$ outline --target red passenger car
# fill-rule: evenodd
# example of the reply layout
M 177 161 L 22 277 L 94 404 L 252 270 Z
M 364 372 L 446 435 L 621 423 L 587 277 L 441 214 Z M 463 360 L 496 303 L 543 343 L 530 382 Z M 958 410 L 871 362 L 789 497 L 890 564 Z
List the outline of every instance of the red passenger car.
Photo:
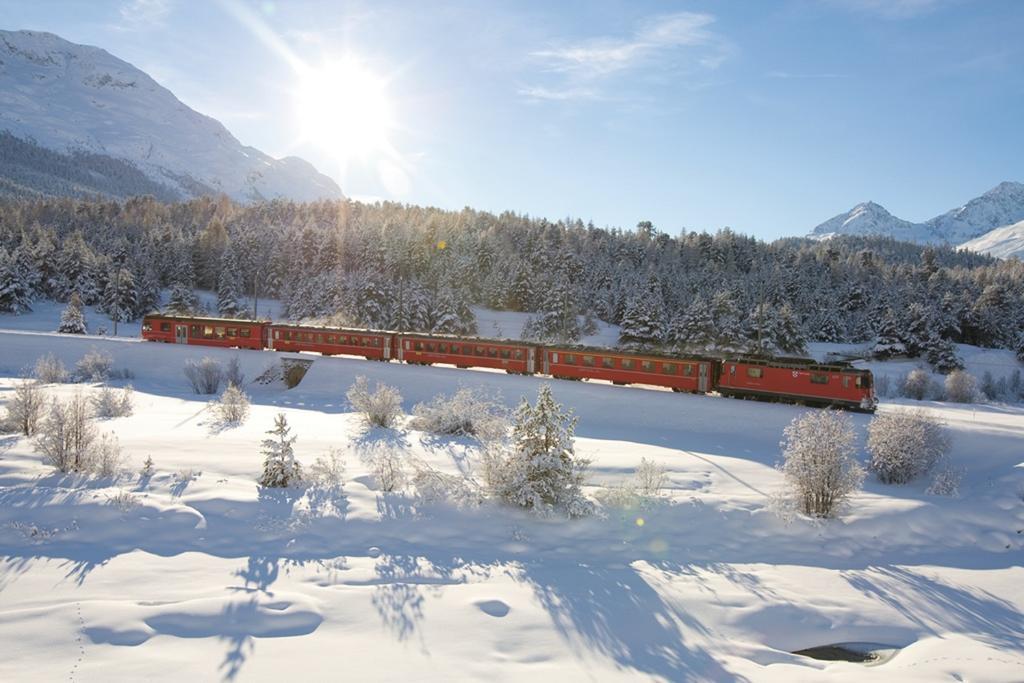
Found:
M 397 344 L 396 357 L 408 363 L 429 365 L 434 363 L 451 364 L 461 368 L 480 367 L 499 369 L 514 374 L 533 374 L 536 370 L 536 360 L 539 354 L 537 347 L 528 343 L 506 340 L 495 340 L 424 334 L 403 334 L 396 335 Z
M 154 314 L 143 317 L 142 337 L 148 341 L 247 349 L 265 349 L 267 330 L 270 324 L 266 321 L 246 320 Z
M 347 355 L 360 356 L 374 360 L 389 360 L 392 355 L 392 333 L 384 331 L 283 324 L 272 324 L 270 328 L 269 348 L 278 351 L 310 351 L 328 355 Z
M 543 372 L 557 378 L 582 379 L 603 379 L 618 384 L 643 384 L 668 387 L 678 392 L 706 393 L 714 387 L 715 375 L 718 365 L 716 360 L 697 357 L 681 357 L 625 352 L 598 348 L 576 347 L 545 347 L 543 351 L 544 357 Z
M 848 364 L 818 364 L 797 359 L 762 359 L 741 358 L 723 361 L 717 388 L 725 396 L 771 398 L 797 401 L 811 405 L 827 405 L 874 411 L 877 405 L 871 371 L 855 368 Z

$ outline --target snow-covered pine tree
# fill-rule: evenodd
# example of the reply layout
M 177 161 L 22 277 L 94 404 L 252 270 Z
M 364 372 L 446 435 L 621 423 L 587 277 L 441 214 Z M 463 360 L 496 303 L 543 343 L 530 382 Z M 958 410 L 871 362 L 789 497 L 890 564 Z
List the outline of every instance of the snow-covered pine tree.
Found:
M 876 340 L 872 350 L 872 356 L 879 359 L 885 359 L 893 357 L 906 355 L 907 350 L 903 342 L 898 322 L 892 309 L 887 308 L 881 315 L 876 334 Z
M 133 274 L 128 268 L 120 268 L 118 273 L 114 272 L 108 277 L 106 287 L 101 302 L 101 310 L 108 315 L 119 322 L 135 320 L 138 316 L 138 295 Z
M 787 302 L 778 309 L 779 319 L 778 334 L 776 344 L 782 352 L 801 354 L 806 352 L 806 336 L 790 306 Z
M 751 312 L 745 322 L 745 335 L 749 341 L 748 348 L 753 352 L 760 355 L 774 355 L 779 345 L 779 340 L 781 323 L 776 305 L 767 303 L 759 303 Z
M 182 282 L 174 282 L 171 288 L 170 297 L 166 307 L 169 312 L 180 315 L 189 315 L 199 310 L 199 302 L 198 298 L 190 285 Z
M 716 334 L 712 309 L 707 299 L 700 295 L 696 295 L 685 310 L 673 320 L 669 331 L 668 342 L 677 351 L 693 351 L 700 352 L 706 350 L 715 342 Z
M 0 312 L 19 314 L 31 310 L 31 300 L 30 287 L 19 272 L 12 256 L 0 245 Z
M 275 427 L 266 433 L 270 436 L 262 441 L 261 447 L 264 458 L 263 472 L 258 485 L 265 487 L 283 488 L 301 481 L 302 475 L 301 466 L 295 458 L 293 445 L 297 437 L 291 436 L 286 417 L 282 412 L 275 417 Z
M 651 349 L 661 346 L 665 339 L 665 306 L 657 282 L 652 280 L 643 290 L 633 295 L 626 304 L 620 325 L 619 345 L 624 348 L 635 349 Z
M 87 328 L 81 299 L 77 292 L 72 292 L 67 305 L 62 313 L 59 326 L 57 331 L 61 333 L 76 334 L 87 334 Z
M 734 294 L 729 290 L 721 290 L 714 295 L 711 305 L 715 328 L 715 346 L 722 350 L 740 350 L 744 345 L 744 338 L 738 304 Z
M 512 450 L 501 466 L 502 473 L 498 478 L 498 496 L 509 503 L 543 512 L 559 511 L 572 517 L 584 516 L 592 512 L 592 504 L 583 496 L 582 485 L 589 461 L 577 456 L 574 449 L 574 434 L 577 418 L 554 401 L 549 384 L 540 388 L 536 403 L 532 407 L 525 398 L 515 412 L 514 420 Z
M 233 249 L 229 246 L 224 252 L 220 262 L 217 284 L 218 306 L 218 314 L 223 317 L 230 318 L 240 317 L 245 312 L 245 307 L 241 302 L 241 278 L 239 274 L 238 263 Z
M 457 334 L 462 329 L 452 292 L 446 289 L 439 294 L 435 301 L 430 316 L 432 323 L 430 332 L 441 334 Z
M 963 361 L 958 357 L 954 344 L 950 341 L 934 334 L 924 343 L 925 358 L 939 373 L 948 374 L 964 367 Z

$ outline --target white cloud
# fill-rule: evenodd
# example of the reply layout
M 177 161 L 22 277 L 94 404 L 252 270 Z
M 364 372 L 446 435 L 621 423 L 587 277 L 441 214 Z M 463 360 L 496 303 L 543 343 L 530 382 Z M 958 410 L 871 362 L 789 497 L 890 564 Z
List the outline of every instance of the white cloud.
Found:
M 586 40 L 556 45 L 530 53 L 530 57 L 541 66 L 542 71 L 560 76 L 560 83 L 553 85 L 529 85 L 519 89 L 519 95 L 534 101 L 598 100 L 603 98 L 599 85 L 600 81 L 628 71 L 646 68 L 680 66 L 679 53 L 687 49 L 695 51 L 690 63 L 706 70 L 715 70 L 731 56 L 734 50 L 732 44 L 710 29 L 716 18 L 707 13 L 680 12 L 650 18 L 640 22 L 628 37 L 597 37 Z
M 157 26 L 161 25 L 171 10 L 171 0 L 128 0 L 120 6 L 119 11 L 121 21 L 119 28 L 126 30 L 136 30 L 141 28 Z

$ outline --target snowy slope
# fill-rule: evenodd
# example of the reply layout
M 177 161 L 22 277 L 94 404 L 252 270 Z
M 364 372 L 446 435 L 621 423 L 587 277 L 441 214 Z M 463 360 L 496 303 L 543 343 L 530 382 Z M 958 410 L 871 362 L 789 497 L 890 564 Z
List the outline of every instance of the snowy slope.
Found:
M 1019 258 L 1024 258 L 1024 220 L 1019 222 L 996 229 L 979 237 L 966 242 L 961 245 L 962 248 L 1000 258 L 1007 258 L 1015 256 Z
M 44 350 L 71 363 L 94 344 L 136 373 L 136 415 L 98 423 L 101 430 L 115 432 L 136 466 L 150 454 L 157 468 L 150 480 L 128 473 L 116 481 L 54 476 L 27 440 L 5 435 L 0 460 L 0 680 L 281 680 L 286 678 L 375 680 L 602 681 L 1012 681 L 1024 667 L 1023 529 L 1024 409 L 971 406 L 925 408 L 946 419 L 953 434 L 953 464 L 968 468 L 959 499 L 927 495 L 922 483 L 890 488 L 869 480 L 843 519 L 821 524 L 779 520 L 768 504 L 781 479 L 774 467 L 781 430 L 803 408 L 577 382 L 553 382 L 555 395 L 579 412 L 578 451 L 594 461 L 588 489 L 625 480 L 643 456 L 666 465 L 670 481 L 662 498 L 643 508 L 608 510 L 608 516 L 565 524 L 494 506 L 463 509 L 421 502 L 412 493 L 381 493 L 356 455 L 361 447 L 383 441 L 452 474 L 478 464 L 479 451 L 467 440 L 438 438 L 407 429 L 365 433 L 344 405 L 343 392 L 358 373 L 401 387 L 405 407 L 465 384 L 501 393 L 507 406 L 536 391 L 537 378 L 312 356 L 311 372 L 295 390 L 250 384 L 254 405 L 249 421 L 236 429 L 213 430 L 205 400 L 190 394 L 180 372 L 184 358 L 238 356 L 250 378 L 279 355 L 0 331 L 0 374 L 28 365 Z M 262 492 L 254 485 L 260 466 L 258 443 L 279 410 L 295 429 L 298 457 L 306 465 L 332 445 L 343 449 L 347 466 L 344 490 L 315 495 L 312 491 Z M 789 654 L 795 649 L 853 640 L 897 647 L 894 657 L 876 666 L 816 661 Z M 74 388 L 49 385 L 47 393 L 66 397 Z M 0 380 L 0 401 L 9 396 L 10 380 Z M 853 416 L 862 436 L 867 416 Z
M 985 234 L 992 230 L 1024 219 L 1024 183 L 1004 182 L 995 188 L 957 208 L 922 223 L 914 223 L 895 217 L 880 205 L 870 202 L 859 204 L 848 212 L 834 217 L 811 230 L 811 237 L 825 238 L 837 234 L 860 235 L 881 235 L 901 240 L 922 243 L 940 243 L 957 245 Z
M 254 148 L 241 145 L 222 124 L 189 108 L 142 71 L 98 48 L 75 44 L 49 33 L 26 31 L 0 31 L 0 127 L 19 138 L 35 140 L 39 145 L 59 151 L 82 150 L 130 161 L 153 179 L 170 187 L 184 197 L 221 191 L 240 201 L 280 197 L 304 200 L 341 197 L 340 189 L 331 179 L 317 172 L 309 163 L 294 157 L 276 160 Z

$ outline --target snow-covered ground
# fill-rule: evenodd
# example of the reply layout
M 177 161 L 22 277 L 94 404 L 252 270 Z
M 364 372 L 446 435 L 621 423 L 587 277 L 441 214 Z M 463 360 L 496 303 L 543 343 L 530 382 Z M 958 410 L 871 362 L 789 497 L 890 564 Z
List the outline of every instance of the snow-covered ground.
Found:
M 412 493 L 379 492 L 357 455 L 367 445 L 383 440 L 450 472 L 471 469 L 478 455 L 469 440 L 438 438 L 408 430 L 364 432 L 345 404 L 344 392 L 359 373 L 401 388 L 405 408 L 463 385 L 500 393 L 506 405 L 536 394 L 539 378 L 311 356 L 310 372 L 296 389 L 250 384 L 253 412 L 241 428 L 214 430 L 206 401 L 190 393 L 181 371 L 185 358 L 237 356 L 250 379 L 281 356 L 270 352 L 244 352 L 14 331 L 0 333 L 0 377 L 13 377 L 46 351 L 71 364 L 95 345 L 135 374 L 135 415 L 98 423 L 117 435 L 136 472 L 148 455 L 157 465 L 152 479 L 86 480 L 54 475 L 27 439 L 0 436 L 0 680 L 277 680 L 300 672 L 304 679 L 407 680 L 534 680 L 1014 681 L 1024 672 L 1024 408 L 999 406 L 927 404 L 953 431 L 952 465 L 967 469 L 958 499 L 927 495 L 925 482 L 894 488 L 869 480 L 842 518 L 822 524 L 780 520 L 769 505 L 782 480 L 775 468 L 783 428 L 803 408 L 589 383 L 553 382 L 556 397 L 579 413 L 578 451 L 593 460 L 589 492 L 629 477 L 642 456 L 666 465 L 670 483 L 663 499 L 642 509 L 606 511 L 605 517 L 571 522 L 546 520 L 492 505 L 463 510 L 419 502 Z M 298 437 L 297 454 L 306 466 L 332 446 L 344 449 L 347 469 L 343 494 L 259 491 L 260 441 L 277 412 L 284 412 Z M 903 648 L 884 664 L 825 663 L 790 654 L 794 650 L 839 642 L 873 642 Z M 0 380 L 0 400 L 7 401 L 13 380 Z M 76 389 L 65 384 L 45 389 L 63 397 Z M 867 416 L 853 416 L 862 436 Z

